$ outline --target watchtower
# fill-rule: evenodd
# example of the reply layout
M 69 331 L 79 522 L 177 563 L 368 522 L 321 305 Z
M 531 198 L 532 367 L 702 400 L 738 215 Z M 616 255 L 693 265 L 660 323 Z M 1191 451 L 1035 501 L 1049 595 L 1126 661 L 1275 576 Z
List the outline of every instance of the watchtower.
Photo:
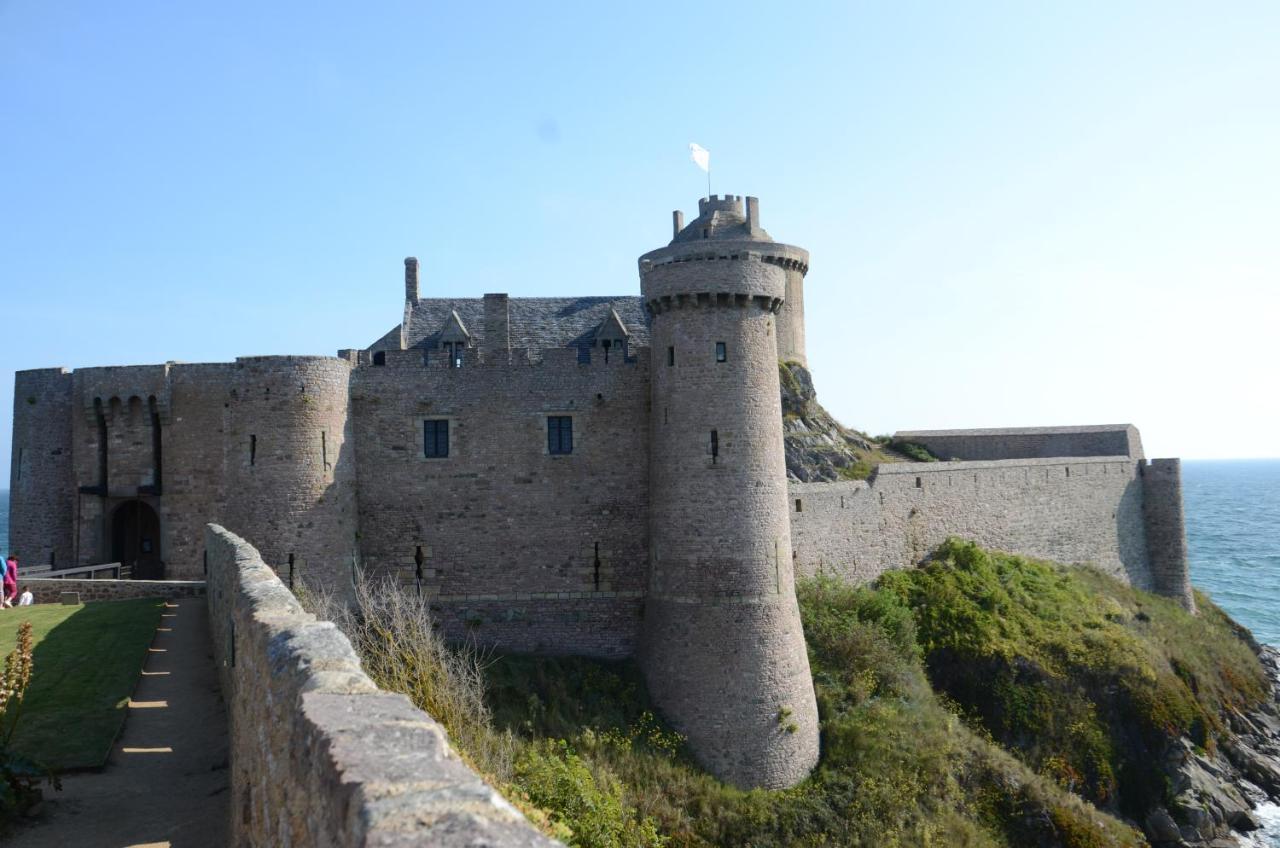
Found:
M 778 788 L 794 784 L 808 773 L 818 758 L 817 711 L 794 587 L 779 385 L 777 317 L 784 302 L 788 268 L 808 267 L 806 251 L 773 242 L 758 224 L 758 200 L 732 196 L 700 199 L 699 217 L 686 227 L 675 212 L 673 242 L 639 258 L 642 296 L 651 315 L 651 360 L 650 571 L 640 658 L 650 692 L 673 726 L 687 736 L 693 752 L 712 773 L 739 786 Z

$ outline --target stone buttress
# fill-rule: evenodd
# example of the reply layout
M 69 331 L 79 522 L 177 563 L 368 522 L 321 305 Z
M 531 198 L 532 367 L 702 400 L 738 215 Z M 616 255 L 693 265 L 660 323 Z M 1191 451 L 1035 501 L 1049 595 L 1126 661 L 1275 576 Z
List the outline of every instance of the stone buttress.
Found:
M 740 197 L 700 200 L 700 217 L 680 231 L 670 245 L 640 258 L 641 293 L 652 316 L 651 349 L 650 572 L 640 656 L 649 691 L 668 720 L 687 738 L 696 757 L 716 776 L 742 787 L 784 788 L 804 778 L 818 760 L 818 715 L 794 587 L 778 372 L 777 315 L 784 300 L 787 266 L 807 265 L 807 252 L 774 242 L 744 219 Z

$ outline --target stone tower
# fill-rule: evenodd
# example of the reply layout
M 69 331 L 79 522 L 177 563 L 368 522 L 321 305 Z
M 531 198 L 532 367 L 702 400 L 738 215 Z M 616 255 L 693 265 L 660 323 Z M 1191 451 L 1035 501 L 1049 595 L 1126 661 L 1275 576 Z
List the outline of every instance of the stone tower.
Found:
M 645 254 L 639 261 L 643 301 L 652 315 L 651 360 L 650 571 L 640 658 L 651 696 L 713 774 L 740 787 L 782 788 L 802 780 L 817 762 L 819 746 L 816 704 L 795 593 L 779 387 L 777 315 L 783 307 L 788 270 L 807 270 L 807 251 L 773 242 L 759 226 L 757 199 L 730 196 L 700 199 L 698 218 L 686 227 L 674 212 L 674 238 L 668 246 Z

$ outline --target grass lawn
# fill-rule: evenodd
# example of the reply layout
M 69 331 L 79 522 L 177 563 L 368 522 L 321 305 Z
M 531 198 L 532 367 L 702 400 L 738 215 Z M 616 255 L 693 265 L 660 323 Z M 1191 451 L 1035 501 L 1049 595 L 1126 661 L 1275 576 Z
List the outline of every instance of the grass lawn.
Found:
M 125 718 L 127 702 L 134 688 L 159 621 L 163 600 L 141 599 L 66 606 L 49 604 L 0 611 L 0 655 L 7 655 L 15 646 L 18 626 L 23 620 L 32 622 L 34 639 L 33 674 L 13 741 L 14 748 L 56 770 L 102 766 Z

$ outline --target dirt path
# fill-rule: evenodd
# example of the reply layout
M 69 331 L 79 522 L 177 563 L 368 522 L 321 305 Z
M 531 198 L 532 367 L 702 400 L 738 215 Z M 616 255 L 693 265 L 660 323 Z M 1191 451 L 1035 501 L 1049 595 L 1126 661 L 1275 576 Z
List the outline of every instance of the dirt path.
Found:
M 65 776 L 60 794 L 46 789 L 46 802 L 39 817 L 3 841 L 12 848 L 125 848 L 129 846 L 152 848 L 220 848 L 227 843 L 228 815 L 226 720 L 212 658 L 205 599 L 195 598 L 168 602 L 134 695 L 122 733 L 102 771 Z

